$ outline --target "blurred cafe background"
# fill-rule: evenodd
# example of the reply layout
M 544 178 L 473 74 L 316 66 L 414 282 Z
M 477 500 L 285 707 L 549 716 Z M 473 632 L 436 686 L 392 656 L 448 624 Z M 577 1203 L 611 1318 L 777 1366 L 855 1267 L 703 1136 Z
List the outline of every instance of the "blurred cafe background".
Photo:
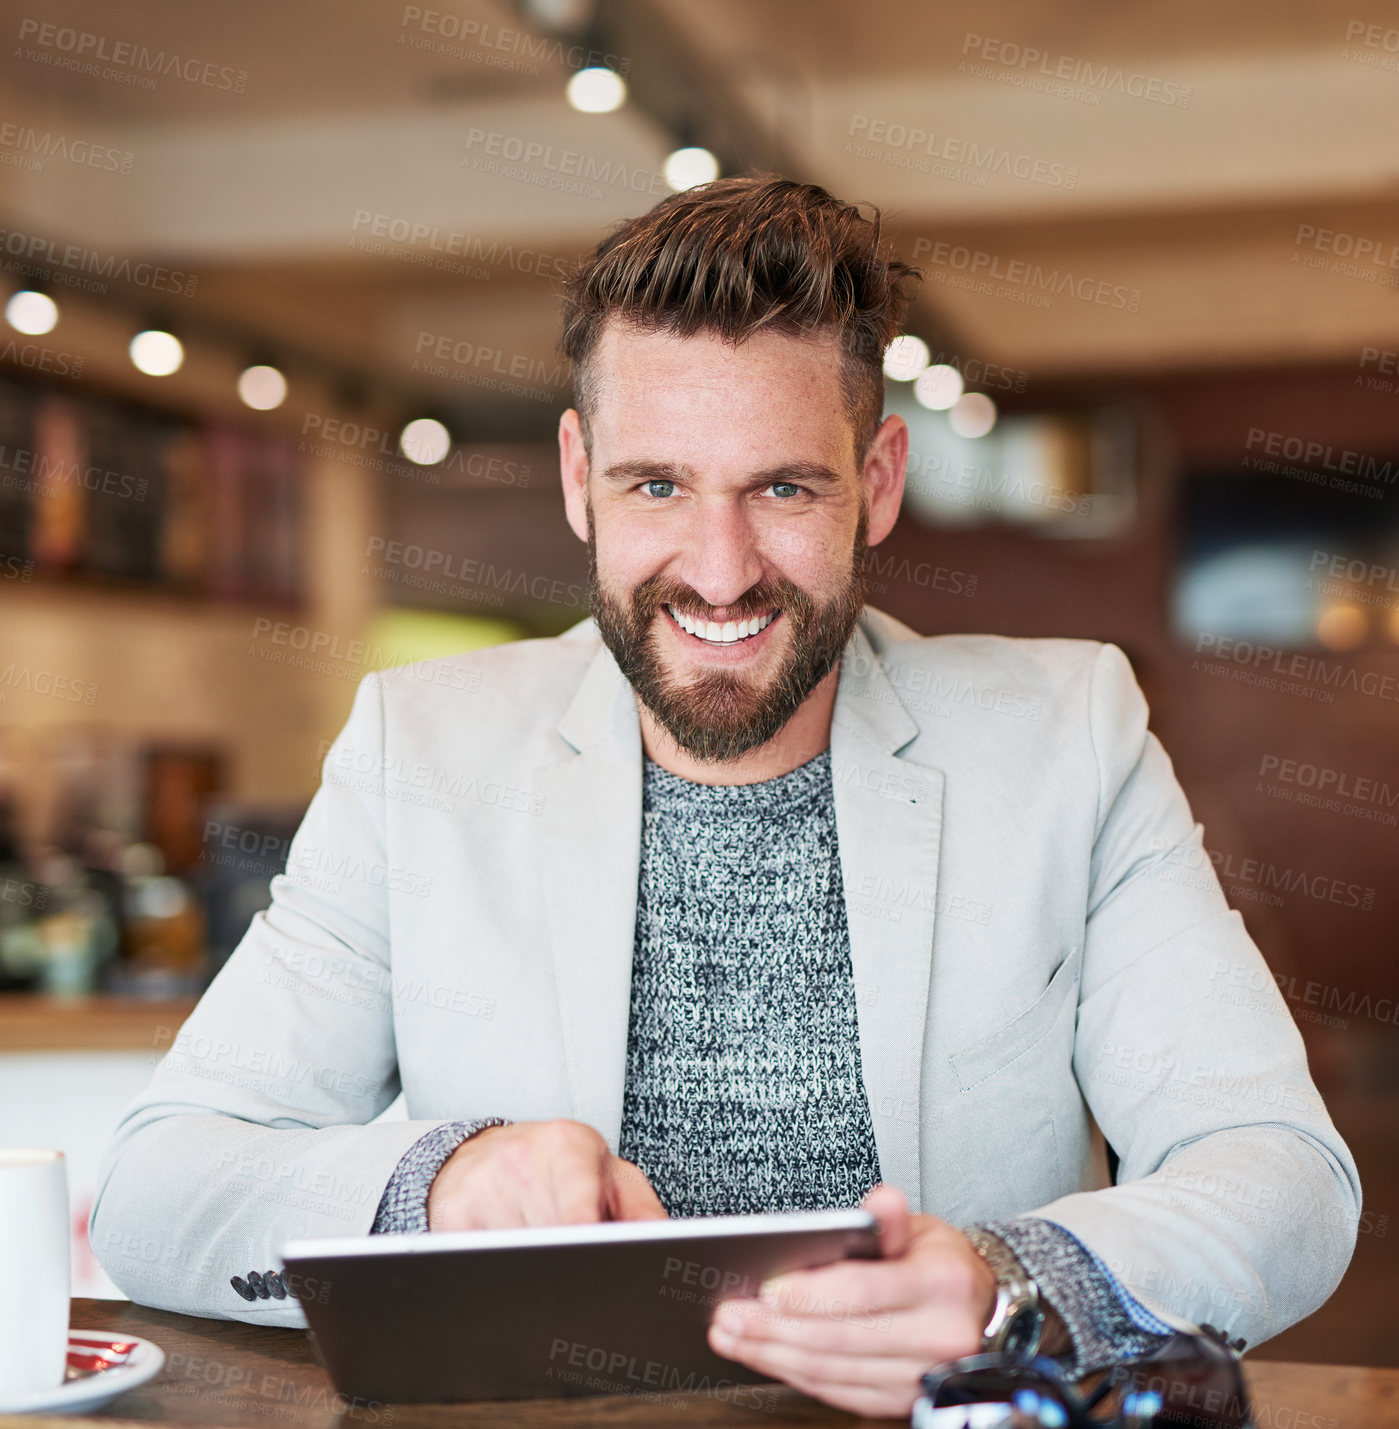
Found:
M 887 0 L 304 0 L 191 6 L 170 0 L 40 0 L 8 8 L 0 51 L 0 1142 L 63 1144 L 72 1165 L 78 1293 L 115 1293 L 81 1242 L 97 1155 L 115 1120 L 266 897 L 360 677 L 380 667 L 565 628 L 587 615 L 585 553 L 564 524 L 553 435 L 570 383 L 556 348 L 558 276 L 611 225 L 715 174 L 773 171 L 879 207 L 900 251 L 926 275 L 906 332 L 886 353 L 889 409 L 907 417 L 914 437 L 903 520 L 868 562 L 870 601 L 923 631 L 1114 640 L 1131 657 L 1227 893 L 1267 957 L 1366 1183 L 1366 1213 L 1352 1270 L 1330 1305 L 1259 1353 L 1298 1360 L 1398 1365 L 1399 879 L 1399 7 L 1328 0 L 911 4 Z M 1219 996 L 1242 1004 L 1261 992 L 1222 977 Z

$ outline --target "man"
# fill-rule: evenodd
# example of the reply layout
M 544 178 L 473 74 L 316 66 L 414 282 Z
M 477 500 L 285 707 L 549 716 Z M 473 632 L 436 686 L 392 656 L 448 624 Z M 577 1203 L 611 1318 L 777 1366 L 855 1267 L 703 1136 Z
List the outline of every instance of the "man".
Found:
M 1272 984 L 1238 914 L 1228 908 L 1122 652 L 1092 641 L 919 636 L 862 603 L 865 548 L 886 538 L 898 514 L 908 442 L 903 422 L 882 416 L 881 355 L 903 315 L 912 273 L 888 254 L 877 224 L 815 187 L 733 178 L 671 198 L 606 239 L 568 284 L 563 347 L 574 363 L 577 405 L 559 423 L 566 515 L 589 549 L 594 618 L 566 634 L 367 678 L 272 897 L 120 1127 L 91 1223 L 94 1247 L 133 1298 L 178 1310 L 277 1324 L 303 1323 L 268 1267 L 291 1236 L 537 1224 L 865 1202 L 880 1220 L 885 1258 L 782 1277 L 756 1301 L 720 1305 L 710 1337 L 716 1351 L 860 1414 L 906 1414 L 926 1367 L 1016 1335 L 1087 1368 L 1148 1347 L 1176 1321 L 1211 1322 L 1251 1343 L 1311 1312 L 1336 1286 L 1355 1243 L 1359 1190 L 1354 1164 L 1314 1092 L 1299 1037 L 1275 988 L 1240 1005 L 1231 989 Z M 409 1120 L 373 1122 L 402 1089 Z

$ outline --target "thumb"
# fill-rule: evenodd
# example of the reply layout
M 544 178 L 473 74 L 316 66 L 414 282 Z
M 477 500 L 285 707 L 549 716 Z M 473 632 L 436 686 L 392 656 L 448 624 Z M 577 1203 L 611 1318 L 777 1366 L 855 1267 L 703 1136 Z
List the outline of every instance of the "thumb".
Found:
M 881 1254 L 886 1260 L 904 1255 L 912 1238 L 912 1220 L 907 1201 L 903 1193 L 893 1186 L 882 1184 L 873 1188 L 864 1198 L 862 1206 L 874 1216 L 877 1223 Z
M 607 1173 L 606 1207 L 609 1218 L 616 1220 L 633 1220 L 666 1219 L 668 1214 L 651 1184 L 639 1167 L 621 1158 L 613 1156 L 610 1160 Z

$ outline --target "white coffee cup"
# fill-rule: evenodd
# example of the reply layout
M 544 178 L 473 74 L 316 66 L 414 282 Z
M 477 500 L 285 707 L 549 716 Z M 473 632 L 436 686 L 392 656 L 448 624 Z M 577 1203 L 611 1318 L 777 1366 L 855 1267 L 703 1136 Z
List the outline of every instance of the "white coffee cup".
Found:
M 24 1394 L 56 1388 L 63 1381 L 66 1368 L 70 1296 L 70 1257 L 68 1191 L 64 1155 L 56 1150 L 0 1147 L 0 1399 L 13 1399 Z

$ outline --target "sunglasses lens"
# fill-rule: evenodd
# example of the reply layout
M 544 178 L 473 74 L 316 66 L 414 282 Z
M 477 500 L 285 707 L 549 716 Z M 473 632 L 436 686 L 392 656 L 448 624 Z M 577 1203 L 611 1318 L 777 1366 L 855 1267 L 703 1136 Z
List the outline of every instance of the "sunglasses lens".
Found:
M 961 1404 L 1008 1402 L 1023 1381 L 1011 1368 L 969 1371 L 949 1375 L 939 1386 L 936 1397 L 938 1406 Z
M 1040 1396 L 1033 1391 L 1021 1390 L 1010 1401 L 962 1403 L 925 1410 L 916 1422 L 920 1429 L 1065 1429 L 1069 1422 L 1068 1413 L 1057 1400 Z
M 1002 1369 L 965 1372 L 948 1376 L 937 1388 L 932 1414 L 924 1419 L 929 1429 L 1067 1429 L 1069 1414 L 1057 1387 L 1039 1375 Z

